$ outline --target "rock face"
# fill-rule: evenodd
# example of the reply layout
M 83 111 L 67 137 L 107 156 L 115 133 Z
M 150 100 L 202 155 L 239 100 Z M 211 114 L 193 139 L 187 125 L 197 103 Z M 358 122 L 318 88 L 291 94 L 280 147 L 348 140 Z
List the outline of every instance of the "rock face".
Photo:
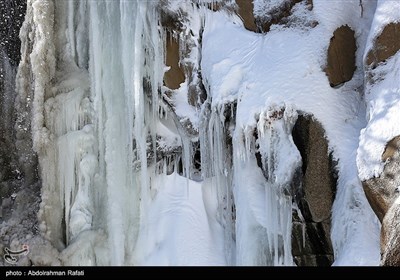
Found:
M 398 39 L 400 35 L 400 23 L 391 23 L 386 25 L 381 34 L 376 38 L 374 47 L 369 53 L 367 57 L 367 62 L 366 60 L 367 65 L 371 65 L 376 66 L 377 63 L 384 61 L 395 54 L 400 48 L 400 42 Z
M 398 204 L 391 206 L 382 223 L 381 244 L 381 250 L 382 254 L 381 265 L 386 266 L 400 266 L 400 246 L 399 248 L 400 241 L 400 237 L 398 233 L 400 232 L 400 208 Z
M 373 178 L 363 182 L 363 187 L 371 206 L 381 222 L 383 221 L 385 215 L 393 204 L 397 197 L 399 192 L 398 187 L 400 180 L 400 175 L 398 171 L 400 169 L 400 165 L 398 151 L 400 147 L 400 137 L 396 137 L 387 144 L 386 149 L 382 156 L 382 161 L 387 162 L 383 174 L 378 178 Z
M 400 137 L 396 137 L 388 143 L 385 151 L 381 159 L 386 162 L 383 173 L 377 178 L 370 179 L 363 182 L 363 187 L 370 205 L 378 217 L 382 224 L 381 235 L 381 247 L 382 259 L 381 261 L 383 265 L 400 265 L 400 249 L 398 245 L 400 241 L 399 239 L 400 225 L 400 205 L 396 201 L 399 197 L 400 192 L 399 188 L 400 184 Z
M 305 266 L 322 265 L 327 266 L 332 264 L 333 260 L 333 251 L 330 236 L 331 220 L 331 211 L 336 189 L 336 175 L 334 169 L 334 164 L 328 152 L 328 144 L 326 139 L 324 130 L 319 122 L 307 116 L 300 116 L 293 130 L 293 139 L 301 154 L 303 162 L 302 170 L 299 173 L 298 177 L 301 187 L 294 190 L 294 199 L 299 209 L 299 213 L 293 213 L 292 249 L 294 258 L 297 265 L 307 265 Z
M 235 0 L 238 7 L 237 12 L 243 21 L 244 25 L 247 30 L 259 33 L 264 33 L 269 31 L 272 25 L 277 24 L 285 25 L 289 23 L 289 18 L 292 14 L 294 6 L 299 3 L 304 2 L 307 6 L 309 10 L 312 10 L 313 6 L 312 0 L 284 0 L 279 3 L 272 4 L 274 7 L 268 6 L 272 9 L 260 11 L 255 15 L 254 8 L 254 1 L 240 0 Z
M 17 65 L 19 61 L 20 57 L 20 47 L 19 30 L 24 20 L 25 13 L 26 7 L 26 0 L 5 0 L 0 3 L 0 48 L 3 48 L 7 56 L 11 61 L 11 65 Z
M 392 139 L 387 143 L 386 148 L 382 155 L 382 162 L 385 163 L 383 171 L 380 176 L 366 180 L 362 182 L 364 191 L 371 206 L 381 222 L 382 226 L 381 231 L 381 265 L 400 266 L 400 218 L 400 205 L 398 202 L 400 191 L 400 135 Z M 375 77 L 372 70 L 379 67 L 380 63 L 384 63 L 389 58 L 396 54 L 400 49 L 400 43 L 398 39 L 400 36 L 400 23 L 389 23 L 384 27 L 382 32 L 375 38 L 373 47 L 369 52 L 366 59 L 367 71 L 369 78 L 368 82 L 373 84 L 385 77 Z
M 0 181 L 10 179 L 18 175 L 12 170 L 16 170 L 14 154 L 15 150 L 13 138 L 14 113 L 15 83 L 16 68 L 20 59 L 20 47 L 21 43 L 19 39 L 19 30 L 22 24 L 26 7 L 26 1 L 15 1 L 8 0 L 0 2 L 0 112 L 1 116 L 0 121 Z
M 181 83 L 185 82 L 185 77 L 183 72 L 179 64 L 180 60 L 179 55 L 179 42 L 174 38 L 172 36 L 170 32 L 167 32 L 166 45 L 166 65 L 171 68 L 165 73 L 164 82 L 167 87 L 171 89 L 178 89 Z
M 16 94 L 15 79 L 17 71 L 17 67 L 20 60 L 20 49 L 21 43 L 19 37 L 19 31 L 23 22 L 26 8 L 26 1 L 12 1 L 7 0 L 0 3 L 0 219 L 2 216 L 2 209 L 6 212 L 6 205 L 2 207 L 2 198 L 7 205 L 7 200 L 11 194 L 17 190 L 23 175 L 18 166 L 18 161 L 15 143 L 15 129 L 14 131 L 15 119 L 14 102 Z
M 255 17 L 253 12 L 254 8 L 253 0 L 236 0 L 236 4 L 238 5 L 238 13 L 242 20 L 246 29 L 250 31 L 257 32 L 258 29 L 256 23 Z
M 161 22 L 162 26 L 166 29 L 165 50 L 165 65 L 171 68 L 164 74 L 164 83 L 169 89 L 173 90 L 179 88 L 181 83 L 185 81 L 185 76 L 183 71 L 180 65 L 180 51 L 178 37 L 172 34 L 179 34 L 182 28 L 181 23 L 176 19 L 174 15 L 163 12 L 161 15 Z
M 331 86 L 334 87 L 339 85 L 352 79 L 355 69 L 356 69 L 355 62 L 356 44 L 355 33 L 349 26 L 345 25 L 335 30 L 331 39 L 330 44 L 328 49 L 327 66 L 325 70 L 329 80 Z

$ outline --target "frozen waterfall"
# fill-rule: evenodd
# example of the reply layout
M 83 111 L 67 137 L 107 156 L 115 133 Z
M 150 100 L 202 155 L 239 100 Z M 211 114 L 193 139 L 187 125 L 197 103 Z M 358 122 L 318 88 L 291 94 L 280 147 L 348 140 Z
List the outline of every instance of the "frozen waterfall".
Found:
M 343 99 L 321 81 L 318 56 L 310 51 L 309 60 L 303 61 L 297 50 L 310 48 L 308 43 L 286 51 L 270 47 L 274 39 L 281 45 L 290 45 L 275 32 L 268 38 L 245 31 L 241 20 L 227 8 L 227 12 L 219 11 L 213 0 L 187 1 L 179 7 L 174 1 L 29 0 L 25 22 L 21 30 L 22 54 L 16 81 L 17 96 L 16 107 L 19 120 L 31 119 L 31 124 L 19 127 L 31 132 L 34 150 L 38 157 L 42 185 L 39 217 L 41 234 L 58 250 L 62 265 L 295 265 L 292 249 L 292 212 L 298 210 L 294 196 L 301 183 L 297 177 L 302 167 L 302 157 L 293 140 L 292 131 L 300 114 L 314 114 L 326 121 L 331 111 L 323 115 L 313 98 L 321 98 L 322 102 L 345 103 Z M 166 40 L 176 40 L 178 56 L 177 61 L 185 79 L 178 89 L 170 90 L 165 86 L 164 75 L 171 67 L 166 65 Z M 309 72 L 293 71 L 293 84 L 306 84 L 298 93 L 279 79 L 286 66 L 280 63 L 281 52 L 293 54 L 292 63 Z M 287 31 L 286 37 L 298 42 L 305 36 L 319 38 L 321 34 L 308 31 L 308 27 L 300 31 Z M 310 100 L 300 95 L 309 92 L 315 82 L 318 92 Z M 169 30 L 160 21 L 165 21 L 182 33 Z M 290 93 L 287 103 L 280 95 L 281 90 Z M 183 19 L 178 25 L 172 20 L 174 13 Z M 260 63 L 272 54 L 271 65 Z M 30 140 L 23 138 L 20 144 L 27 146 Z M 237 35 L 227 39 L 227 30 Z M 196 98 L 189 102 L 189 90 Z M 319 97 L 327 91 L 328 98 Z M 301 5 L 296 11 L 304 12 Z M 27 162 L 26 169 L 33 168 Z
M 25 29 L 34 28 L 35 39 L 31 59 L 35 84 L 33 118 L 34 147 L 39 156 L 43 183 L 41 212 L 42 229 L 50 240 L 61 250 L 72 243 L 87 242 L 81 238 L 88 238 L 88 231 L 93 231 L 93 236 L 105 234 L 107 241 L 99 247 L 95 244 L 84 260 L 87 264 L 104 264 L 121 265 L 130 263 L 138 234 L 139 220 L 144 218 L 146 206 L 149 201 L 151 174 L 148 167 L 155 164 L 147 156 L 150 144 L 155 149 L 155 128 L 154 123 L 158 110 L 158 90 L 163 68 L 162 53 L 155 10 L 150 2 L 138 1 L 31 1 Z M 65 260 L 73 264 L 75 260 Z M 81 265 L 83 260 L 77 260 Z

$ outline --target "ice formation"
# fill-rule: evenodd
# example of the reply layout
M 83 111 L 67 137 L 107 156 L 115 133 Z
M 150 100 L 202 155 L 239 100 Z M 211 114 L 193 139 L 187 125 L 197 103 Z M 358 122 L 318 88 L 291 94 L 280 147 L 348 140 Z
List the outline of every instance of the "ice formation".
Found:
M 340 87 L 331 88 L 324 72 L 325 53 L 334 29 L 346 24 L 353 28 L 359 45 L 365 45 L 376 2 L 364 3 L 360 14 L 359 0 L 349 0 L 345 6 L 337 1 L 314 0 L 314 11 L 310 12 L 304 2 L 296 3 L 287 26 L 272 26 L 268 34 L 258 34 L 245 30 L 241 19 L 231 11 L 218 10 L 218 1 L 153 1 L 29 0 L 26 20 L 21 30 L 22 56 L 17 79 L 19 117 L 23 118 L 24 106 L 31 108 L 31 130 L 34 150 L 38 155 L 42 186 L 39 216 L 41 232 L 60 253 L 57 262 L 66 265 L 295 265 L 292 254 L 292 214 L 297 208 L 293 198 L 293 189 L 299 187 L 295 177 L 302 164 L 301 155 L 293 140 L 292 131 L 299 115 L 311 115 L 320 121 L 326 132 L 330 151 L 338 162 L 339 181 L 332 217 L 332 240 L 336 265 L 376 265 L 379 260 L 378 225 L 361 188 L 355 159 L 360 131 L 365 124 L 360 88 L 363 84 L 362 59 L 365 50 L 360 46 L 356 54 L 358 63 L 354 78 Z M 179 41 L 180 66 L 184 65 L 187 74 L 178 89 L 170 90 L 163 85 L 164 74 L 168 69 L 165 64 L 165 43 L 167 39 Z M 171 35 L 160 23 L 160 5 L 170 13 L 181 16 L 181 33 Z M 271 12 L 287 4 L 287 0 L 263 1 L 254 1 L 255 15 L 266 9 Z M 189 91 L 200 92 L 200 82 L 207 96 L 193 105 L 187 96 Z

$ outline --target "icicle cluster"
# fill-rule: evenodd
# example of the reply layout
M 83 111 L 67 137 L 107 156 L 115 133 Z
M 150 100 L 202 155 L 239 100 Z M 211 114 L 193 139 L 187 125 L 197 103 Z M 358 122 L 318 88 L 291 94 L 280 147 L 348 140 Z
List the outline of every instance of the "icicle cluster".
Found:
M 236 131 L 234 145 L 234 188 L 237 216 L 236 224 L 237 236 L 237 264 L 248 265 L 254 264 L 263 265 L 293 265 L 291 249 L 292 208 L 291 186 L 295 172 L 301 165 L 301 157 L 292 139 L 291 132 L 297 117 L 296 111 L 289 108 L 278 108 L 272 107 L 259 116 L 256 128 L 249 128 Z
M 151 176 L 148 170 L 148 146 L 156 147 L 156 141 L 154 121 L 158 113 L 158 89 L 162 72 L 162 54 L 155 7 L 152 3 L 140 1 L 42 1 L 30 0 L 28 4 L 27 19 L 22 30 L 23 46 L 27 53 L 31 51 L 30 59 L 23 60 L 20 67 L 19 94 L 21 99 L 29 98 L 29 88 L 22 85 L 27 77 L 25 68 L 30 64 L 34 78 L 34 91 L 32 128 L 34 147 L 39 156 L 43 186 L 42 191 L 42 205 L 39 215 L 42 222 L 41 229 L 59 250 L 73 243 L 82 243 L 81 239 L 89 238 L 87 232 L 103 230 L 108 238 L 107 245 L 97 245 L 88 252 L 83 254 L 88 264 L 102 264 L 123 265 L 132 261 L 132 254 L 138 233 L 138 222 L 141 218 L 139 206 L 144 207 L 149 199 Z M 30 51 L 28 36 L 33 29 L 33 46 Z M 83 259 L 67 259 L 70 264 L 82 264 Z M 99 250 L 95 251 L 97 247 L 109 250 L 110 258 Z M 141 162 L 139 171 L 135 172 L 133 165 L 135 161 Z

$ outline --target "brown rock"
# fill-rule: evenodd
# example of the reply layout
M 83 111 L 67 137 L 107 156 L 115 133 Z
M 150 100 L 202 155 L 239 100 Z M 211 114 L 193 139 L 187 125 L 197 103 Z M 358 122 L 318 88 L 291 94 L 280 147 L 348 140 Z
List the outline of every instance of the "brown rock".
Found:
M 381 265 L 386 266 L 400 266 L 400 234 L 400 205 L 394 204 L 389 210 L 385 216 L 383 220 L 381 232 L 381 253 L 382 251 Z
M 382 160 L 385 164 L 382 174 L 376 178 L 372 178 L 363 182 L 363 188 L 367 198 L 372 208 L 378 217 L 382 224 L 381 231 L 381 265 L 400 266 L 400 206 L 394 202 L 399 198 L 400 174 L 400 134 L 387 143 L 385 150 L 382 155 Z M 383 62 L 398 52 L 400 48 L 400 42 L 398 39 L 400 36 L 400 23 L 389 23 L 383 30 L 380 35 L 376 37 L 373 47 L 368 54 L 365 63 L 373 69 L 378 66 L 379 63 Z M 367 71 L 367 80 L 372 84 L 377 80 L 381 79 L 381 77 L 374 77 L 372 71 Z
M 393 157 L 395 153 L 399 148 L 400 138 L 400 136 L 398 136 L 389 141 L 382 156 L 382 160 L 385 161 L 388 159 Z
M 256 19 L 256 24 L 258 25 L 258 29 L 262 32 L 268 32 L 271 26 L 275 24 L 288 24 L 288 17 L 292 15 L 292 10 L 294 6 L 298 3 L 305 1 L 311 11 L 313 7 L 313 2 L 309 0 L 287 0 L 282 2 L 280 6 L 270 11 L 264 15 Z
M 377 63 L 382 62 L 394 55 L 400 48 L 400 23 L 391 23 L 386 25 L 381 34 L 376 38 L 374 46 L 372 50 L 368 54 L 366 63 L 369 65 L 376 66 Z
M 400 205 L 395 203 L 399 196 L 400 176 L 400 136 L 398 136 L 389 141 L 383 154 L 381 159 L 386 162 L 382 174 L 378 177 L 367 180 L 362 183 L 367 198 L 372 208 L 378 217 L 382 224 L 381 233 L 381 265 L 400 265 Z
M 331 39 L 330 44 L 328 49 L 327 66 L 325 70 L 332 88 L 352 79 L 354 72 L 356 68 L 355 63 L 355 58 L 356 46 L 355 33 L 349 26 L 345 25 L 335 30 Z
M 236 2 L 239 8 L 238 11 L 239 15 L 241 18 L 243 22 L 246 29 L 252 31 L 257 32 L 257 26 L 255 22 L 254 12 L 254 7 L 253 0 L 236 0 Z
M 321 222 L 330 218 L 331 214 L 331 210 L 335 194 L 336 186 L 336 181 L 333 170 L 333 165 L 328 152 L 328 144 L 326 139 L 324 130 L 320 123 L 309 117 L 300 116 L 294 128 L 293 133 L 294 141 L 302 156 L 303 162 L 303 177 L 302 188 L 304 192 L 304 198 L 310 213 L 310 221 L 315 222 Z M 305 217 L 308 218 L 306 213 Z
M 379 178 L 372 178 L 363 182 L 362 183 L 365 194 L 372 208 L 382 223 L 384 218 L 384 217 L 398 196 L 398 187 L 400 184 L 400 156 L 399 152 L 400 146 L 400 137 L 398 136 L 388 142 L 388 143 L 382 156 L 382 160 L 386 161 L 385 167 Z
M 336 175 L 334 169 L 333 162 L 328 151 L 328 144 L 325 136 L 325 132 L 320 123 L 308 116 L 300 116 L 295 125 L 292 133 L 294 141 L 301 154 L 303 162 L 302 168 L 295 177 L 292 190 L 294 199 L 298 206 L 302 216 L 301 220 L 295 212 L 293 216 L 292 239 L 292 251 L 296 265 L 305 265 L 310 266 L 331 265 L 333 261 L 333 251 L 330 236 L 331 223 L 330 222 L 332 205 L 334 200 L 336 185 Z
M 172 36 L 170 32 L 167 32 L 166 45 L 166 65 L 171 68 L 165 73 L 164 78 L 164 83 L 168 88 L 173 89 L 178 89 L 181 83 L 185 82 L 185 77 L 184 73 L 179 64 L 180 59 L 179 48 L 179 42 Z
M 381 222 L 389 208 L 391 198 L 390 197 L 390 192 L 386 189 L 384 185 L 381 185 L 382 182 L 383 181 L 375 178 L 362 182 L 363 188 L 366 195 L 368 201 L 371 207 Z

